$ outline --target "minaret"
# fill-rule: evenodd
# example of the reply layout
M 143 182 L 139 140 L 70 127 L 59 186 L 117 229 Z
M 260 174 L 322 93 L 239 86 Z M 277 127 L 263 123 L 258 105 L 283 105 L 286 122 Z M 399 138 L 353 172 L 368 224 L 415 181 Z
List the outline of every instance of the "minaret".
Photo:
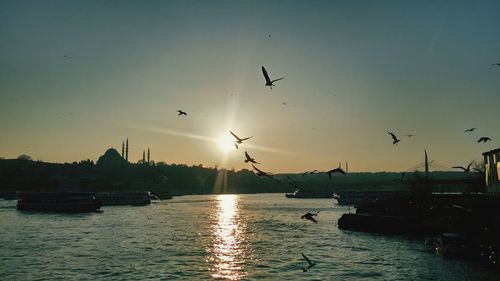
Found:
M 145 159 L 146 161 L 145 156 L 145 150 L 143 150 L 143 158 L 142 159 L 143 163 L 145 163 Z
M 149 165 L 150 161 L 150 148 L 148 148 L 147 157 L 147 162 Z
M 129 150 L 128 137 L 126 140 L 125 158 L 125 159 L 128 163 L 128 154 Z
M 346 167 L 345 165 L 346 169 L 345 168 L 346 175 L 348 172 L 348 163 L 346 160 Z
M 428 159 L 426 150 L 424 150 L 425 156 L 425 178 L 428 178 L 429 174 L 429 172 Z
M 122 143 L 122 147 L 121 154 L 122 158 L 125 158 L 124 151 L 125 147 L 125 143 L 123 141 Z

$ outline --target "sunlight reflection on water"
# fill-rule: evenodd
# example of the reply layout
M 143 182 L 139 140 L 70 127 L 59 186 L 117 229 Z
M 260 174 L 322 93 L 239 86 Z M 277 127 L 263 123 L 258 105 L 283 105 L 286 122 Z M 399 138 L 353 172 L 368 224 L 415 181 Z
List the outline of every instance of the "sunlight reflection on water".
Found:
M 213 240 L 212 248 L 208 250 L 211 254 L 209 259 L 212 264 L 211 269 L 212 273 L 211 276 L 217 279 L 238 280 L 248 275 L 244 269 L 245 254 L 243 244 L 245 243 L 244 230 L 244 224 L 240 221 L 238 205 L 239 199 L 239 195 L 217 195 L 218 207 L 216 212 L 217 218 L 217 223 L 212 226 Z

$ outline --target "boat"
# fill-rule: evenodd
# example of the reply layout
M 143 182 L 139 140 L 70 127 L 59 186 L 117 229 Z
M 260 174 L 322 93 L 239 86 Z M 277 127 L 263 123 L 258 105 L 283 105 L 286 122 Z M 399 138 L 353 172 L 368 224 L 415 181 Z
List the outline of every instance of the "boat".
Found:
M 112 205 L 127 205 L 140 206 L 147 205 L 151 204 L 151 200 L 152 196 L 150 191 L 133 191 L 131 192 L 102 192 L 96 193 L 96 198 L 101 201 L 103 206 Z
M 287 193 L 284 195 L 288 198 L 300 198 L 304 199 L 323 198 L 333 198 L 333 192 L 329 191 L 311 190 L 302 189 L 298 189 L 291 193 Z
M 334 197 L 337 201 L 339 205 L 358 205 L 367 203 L 379 200 L 385 200 L 395 196 L 401 192 L 389 191 L 343 191 L 334 193 Z
M 17 209 L 23 211 L 34 211 L 57 212 L 93 212 L 99 210 L 102 204 L 95 196 L 93 193 L 75 192 L 19 192 L 18 195 L 19 199 L 17 203 Z

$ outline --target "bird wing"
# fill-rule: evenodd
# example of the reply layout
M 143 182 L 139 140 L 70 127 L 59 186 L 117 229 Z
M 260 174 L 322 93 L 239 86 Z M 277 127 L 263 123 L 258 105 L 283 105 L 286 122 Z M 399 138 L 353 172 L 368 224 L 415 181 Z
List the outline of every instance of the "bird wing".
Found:
M 455 166 L 451 168 L 461 169 L 465 171 L 467 169 L 461 166 Z
M 270 84 L 272 83 L 265 68 L 262 66 L 262 71 L 266 81 L 266 84 Z
M 486 140 L 486 138 L 482 137 L 477 141 L 478 143 Z
M 268 174 L 264 172 L 259 169 L 252 164 L 252 167 L 257 171 L 263 174 Z
M 391 132 L 388 131 L 388 134 L 390 134 L 394 141 L 398 140 L 396 136 L 396 135 Z
M 239 141 L 241 141 L 241 139 L 235 134 L 231 131 L 230 130 L 230 134 L 234 136 L 232 137 L 234 137 Z
M 301 254 L 308 264 L 310 266 L 314 265 L 313 264 L 302 252 Z
M 340 168 L 331 169 L 333 170 L 328 171 L 329 174 L 333 173 L 337 173 L 336 172 L 344 175 L 346 174 L 344 170 L 343 169 L 339 167 Z
M 252 159 L 247 152 L 246 150 L 245 152 L 245 158 L 246 156 L 247 160 L 251 160 Z
M 469 170 L 471 165 L 474 161 L 471 161 L 468 165 L 466 170 Z
M 286 77 L 282 77 L 271 81 L 271 83 L 273 83 L 280 80 L 284 79 Z
M 251 137 L 250 137 L 239 139 L 241 141 L 247 140 L 253 137 L 252 135 Z
M 302 176 L 305 176 L 308 172 L 307 171 L 303 173 Z

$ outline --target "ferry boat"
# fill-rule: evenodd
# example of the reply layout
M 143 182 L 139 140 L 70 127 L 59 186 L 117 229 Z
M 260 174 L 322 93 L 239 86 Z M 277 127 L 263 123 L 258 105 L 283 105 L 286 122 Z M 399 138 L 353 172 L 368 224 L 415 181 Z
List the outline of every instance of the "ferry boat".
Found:
M 339 205 L 358 205 L 378 200 L 385 200 L 394 196 L 398 194 L 398 192 L 390 191 L 343 191 L 334 193 L 334 197 L 337 201 Z
M 333 192 L 329 191 L 312 190 L 298 189 L 291 193 L 287 193 L 284 195 L 288 198 L 300 198 L 305 199 L 324 198 L 333 198 Z
M 71 192 L 18 192 L 19 199 L 17 203 L 17 209 L 24 211 L 35 211 L 58 212 L 91 212 L 99 210 L 102 204 L 95 196 L 93 193 Z
M 132 192 L 102 192 L 96 193 L 96 198 L 101 201 L 103 206 L 110 205 L 129 205 L 140 206 L 147 205 L 151 204 L 151 200 L 152 196 L 150 191 L 134 191 Z

